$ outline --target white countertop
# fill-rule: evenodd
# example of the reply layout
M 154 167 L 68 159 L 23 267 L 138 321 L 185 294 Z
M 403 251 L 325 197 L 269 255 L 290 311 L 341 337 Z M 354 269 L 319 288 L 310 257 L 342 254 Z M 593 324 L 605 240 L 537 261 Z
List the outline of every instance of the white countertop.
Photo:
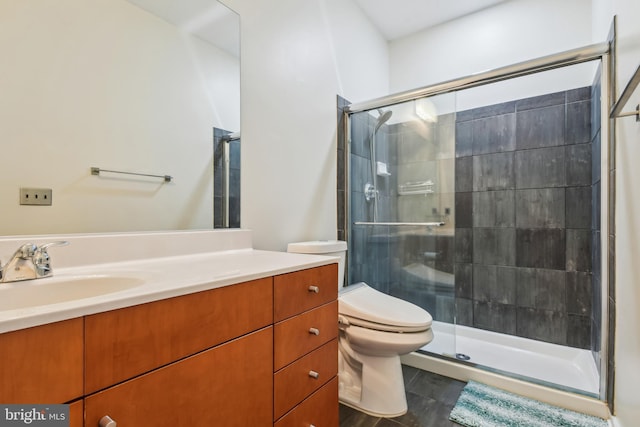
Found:
M 265 251 L 247 248 L 174 256 L 152 258 L 148 260 L 140 260 L 97 264 L 54 269 L 53 277 L 5 284 L 0 284 L 0 299 L 4 289 L 21 286 L 54 286 L 58 282 L 80 276 L 85 277 L 97 276 L 120 277 L 140 279 L 140 285 L 123 290 L 91 297 L 30 307 L 0 310 L 0 333 L 6 332 L 106 311 L 225 286 L 285 273 L 329 264 L 337 262 L 338 258 L 324 256 Z

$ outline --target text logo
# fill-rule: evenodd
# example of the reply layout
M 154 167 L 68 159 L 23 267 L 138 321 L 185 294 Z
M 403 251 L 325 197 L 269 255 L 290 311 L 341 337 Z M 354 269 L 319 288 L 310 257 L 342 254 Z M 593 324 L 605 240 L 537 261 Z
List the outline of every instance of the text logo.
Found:
M 42 405 L 16 404 L 4 405 L 0 404 L 0 427 L 34 426 L 41 427 L 69 427 L 70 423 L 69 418 L 69 406 L 61 404 Z

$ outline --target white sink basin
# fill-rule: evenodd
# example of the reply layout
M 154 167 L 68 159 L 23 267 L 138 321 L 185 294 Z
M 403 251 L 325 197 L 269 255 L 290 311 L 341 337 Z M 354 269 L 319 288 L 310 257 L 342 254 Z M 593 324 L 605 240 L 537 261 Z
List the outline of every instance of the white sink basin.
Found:
M 48 278 L 8 283 L 0 283 L 0 311 L 42 306 L 88 298 L 118 292 L 137 287 L 145 283 L 144 279 L 136 277 L 105 275 L 61 275 Z

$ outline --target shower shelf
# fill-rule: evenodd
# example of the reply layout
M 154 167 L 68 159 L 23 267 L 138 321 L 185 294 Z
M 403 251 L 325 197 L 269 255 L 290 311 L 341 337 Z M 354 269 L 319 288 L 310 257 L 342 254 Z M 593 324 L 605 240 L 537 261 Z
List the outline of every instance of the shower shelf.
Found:
M 405 183 L 398 186 L 398 195 L 411 195 L 428 194 L 432 194 L 435 192 L 433 188 L 435 184 L 430 180 L 426 181 L 410 182 Z

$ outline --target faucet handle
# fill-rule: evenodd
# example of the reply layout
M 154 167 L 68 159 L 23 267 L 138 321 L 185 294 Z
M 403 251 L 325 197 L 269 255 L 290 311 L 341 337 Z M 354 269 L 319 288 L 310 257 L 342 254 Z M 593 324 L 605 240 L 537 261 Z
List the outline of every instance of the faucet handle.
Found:
M 70 243 L 67 241 L 58 241 L 54 242 L 47 243 L 36 248 L 34 253 L 32 257 L 36 272 L 38 277 L 43 277 L 51 274 L 52 271 L 50 263 L 50 257 L 47 250 L 49 247 L 56 246 L 64 246 Z
M 26 243 L 21 246 L 15 253 L 13 257 L 15 258 L 28 259 L 32 257 L 35 253 L 37 249 L 37 245 L 30 243 Z
M 56 241 L 54 242 L 50 242 L 45 244 L 38 247 L 39 250 L 44 250 L 46 253 L 46 249 L 50 247 L 59 246 L 65 246 L 69 244 L 69 241 Z

